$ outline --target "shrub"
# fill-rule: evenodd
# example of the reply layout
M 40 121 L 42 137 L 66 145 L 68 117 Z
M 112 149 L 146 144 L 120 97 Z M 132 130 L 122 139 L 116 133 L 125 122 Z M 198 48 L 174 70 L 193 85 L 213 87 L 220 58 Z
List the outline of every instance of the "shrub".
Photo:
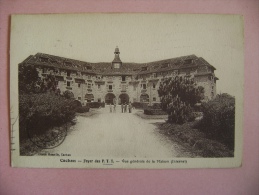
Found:
M 152 108 L 155 109 L 161 109 L 161 103 L 153 103 Z
M 144 109 L 144 114 L 149 115 L 165 115 L 168 114 L 161 109 L 159 109 L 147 108 L 149 109 Z
M 202 105 L 203 118 L 197 126 L 198 127 L 209 137 L 217 140 L 227 145 L 230 149 L 234 149 L 234 143 L 235 121 L 235 98 L 227 94 L 220 94 L 222 95 L 217 95 L 215 99 L 203 104 Z
M 78 107 L 76 110 L 76 112 L 81 113 L 89 112 L 90 108 L 87 106 L 81 106 L 83 107 Z
M 23 94 L 19 95 L 19 116 L 20 134 L 20 138 L 27 138 L 26 136 L 29 131 L 34 134 L 40 135 L 46 133 L 47 130 L 55 126 L 60 126 L 68 122 L 70 122 L 74 119 L 76 107 L 72 100 L 67 99 L 52 92 L 41 94 Z
M 87 102 L 86 105 L 87 107 L 92 108 L 97 108 L 104 107 L 105 103 L 103 102 Z
M 193 110 L 194 105 L 202 99 L 204 95 L 204 88 L 200 86 L 197 86 L 193 79 L 190 79 L 186 77 L 176 76 L 177 77 L 169 78 L 165 79 L 165 81 L 161 82 L 158 92 L 159 96 L 161 100 L 161 108 L 168 113 L 168 122 L 171 123 L 183 124 L 185 122 L 194 120 L 195 118 L 193 114 L 194 108 Z
M 139 109 L 143 109 L 147 108 L 148 104 L 147 102 L 133 102 L 132 105 L 133 107 Z

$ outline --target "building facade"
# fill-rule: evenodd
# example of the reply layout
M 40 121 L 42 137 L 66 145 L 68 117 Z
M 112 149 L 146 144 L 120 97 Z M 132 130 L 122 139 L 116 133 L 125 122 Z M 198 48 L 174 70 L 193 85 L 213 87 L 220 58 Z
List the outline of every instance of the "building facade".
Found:
M 56 77 L 58 86 L 61 92 L 69 91 L 73 93 L 74 98 L 83 104 L 87 102 L 99 102 L 112 103 L 115 99 L 118 104 L 126 102 L 147 102 L 151 104 L 161 101 L 158 95 L 158 89 L 160 84 L 165 78 L 177 76 L 182 76 L 191 78 L 195 80 L 199 86 L 204 86 L 205 95 L 205 100 L 209 100 L 214 98 L 216 94 L 216 82 L 218 79 L 214 73 L 215 68 L 202 58 L 192 55 L 158 61 L 146 63 L 126 63 L 121 61 L 119 48 L 117 47 L 114 53 L 115 56 L 113 61 L 109 63 L 106 62 L 94 63 L 85 62 L 56 56 L 40 53 L 30 56 L 20 64 L 34 65 L 39 72 L 39 76 L 43 78 L 48 74 L 54 75 Z

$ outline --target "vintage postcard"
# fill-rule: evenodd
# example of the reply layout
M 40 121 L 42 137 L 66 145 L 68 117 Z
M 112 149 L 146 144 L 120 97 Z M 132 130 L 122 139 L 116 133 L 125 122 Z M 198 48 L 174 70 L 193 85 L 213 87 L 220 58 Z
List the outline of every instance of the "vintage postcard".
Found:
M 244 66 L 244 36 L 243 17 L 239 15 L 179 14 L 133 14 L 112 13 L 108 14 L 53 14 L 31 15 L 11 15 L 10 65 L 10 123 L 11 163 L 13 167 L 66 168 L 123 168 L 160 169 L 183 168 L 217 168 L 240 167 L 242 162 L 243 100 Z

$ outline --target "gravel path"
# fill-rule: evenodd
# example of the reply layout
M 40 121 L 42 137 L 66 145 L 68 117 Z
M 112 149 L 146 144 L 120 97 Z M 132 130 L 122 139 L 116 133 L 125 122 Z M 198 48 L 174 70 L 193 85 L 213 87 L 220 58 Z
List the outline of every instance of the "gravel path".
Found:
M 53 153 L 62 153 L 71 154 L 72 156 L 85 157 L 97 157 L 130 158 L 136 157 L 137 158 L 170 158 L 179 156 L 179 151 L 171 141 L 163 135 L 159 134 L 154 123 L 157 122 L 162 122 L 165 120 L 154 120 L 156 119 L 148 120 L 142 119 L 134 114 L 138 110 L 134 110 L 133 113 L 121 113 L 120 107 L 118 107 L 116 113 L 110 113 L 108 105 L 106 108 L 97 109 L 90 112 L 96 112 L 96 114 L 88 117 L 81 116 L 77 116 L 77 122 L 68 133 L 68 134 L 64 142 L 56 148 L 43 151 Z

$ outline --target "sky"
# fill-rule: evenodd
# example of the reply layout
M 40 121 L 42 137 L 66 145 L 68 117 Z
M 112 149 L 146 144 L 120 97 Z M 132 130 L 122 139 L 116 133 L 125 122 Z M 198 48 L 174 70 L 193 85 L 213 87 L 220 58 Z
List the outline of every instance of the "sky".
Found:
M 193 15 L 175 14 L 48 14 L 44 15 L 16 15 L 12 16 L 11 30 L 11 68 L 16 66 L 30 55 L 33 55 L 39 52 L 89 62 L 111 62 L 114 57 L 114 50 L 117 45 L 120 50 L 120 57 L 123 62 L 134 62 L 138 63 L 149 62 L 194 54 L 199 57 L 202 57 L 217 69 L 215 73 L 219 80 L 217 83 L 217 93 L 228 93 L 234 96 L 239 95 L 241 89 L 243 89 L 244 66 L 243 47 L 243 20 L 241 16 L 235 15 L 213 15 L 197 14 Z

